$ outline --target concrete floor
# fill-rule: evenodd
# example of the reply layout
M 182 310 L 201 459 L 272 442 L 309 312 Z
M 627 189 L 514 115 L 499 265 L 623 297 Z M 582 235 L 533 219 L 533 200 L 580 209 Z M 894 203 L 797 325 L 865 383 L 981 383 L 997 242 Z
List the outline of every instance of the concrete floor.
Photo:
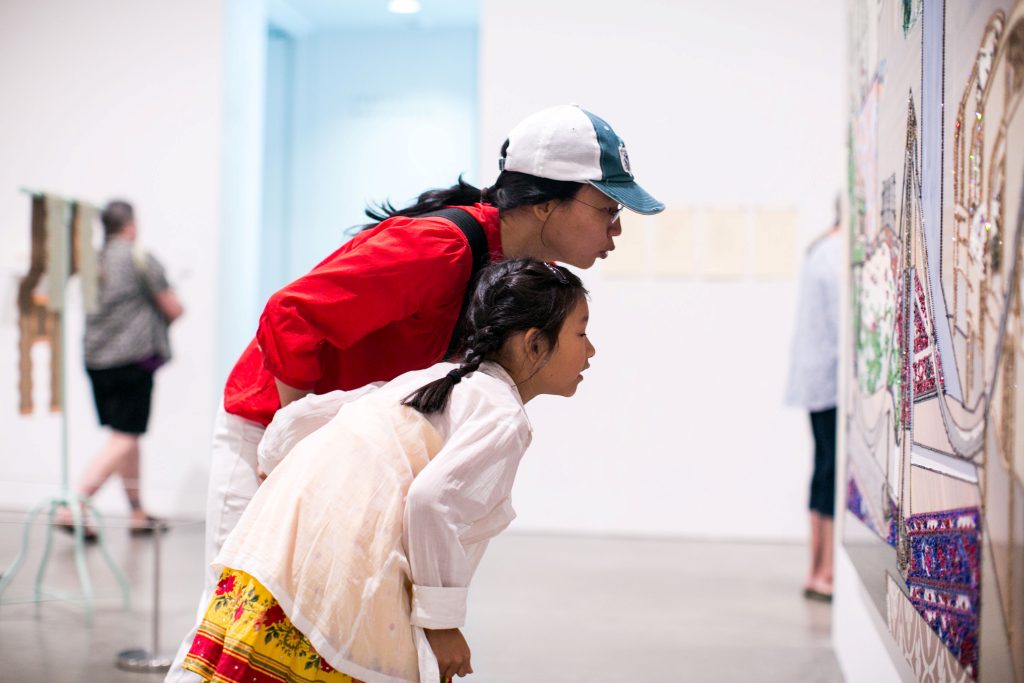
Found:
M 494 540 L 473 584 L 466 635 L 473 652 L 474 675 L 466 680 L 488 683 L 518 683 L 525 680 L 565 683 L 743 682 L 830 683 L 843 681 L 830 645 L 830 607 L 804 601 L 799 591 L 807 550 L 797 545 L 546 537 L 508 534 Z M 110 683 L 159 681 L 161 676 L 118 671 L 112 664 L 119 650 L 152 646 L 153 539 L 130 539 L 122 528 L 108 533 L 111 553 L 129 577 L 134 605 L 126 612 L 121 609 L 115 585 L 96 548 L 87 550 L 98 599 L 93 625 L 87 624 L 82 606 L 74 603 L 6 604 L 9 600 L 30 596 L 44 537 L 42 526 L 32 530 L 32 554 L 4 596 L 0 611 L 0 680 L 5 682 Z M 193 617 L 201 574 L 202 527 L 193 523 L 175 527 L 162 541 L 161 650 L 171 653 Z M 77 590 L 71 541 L 64 535 L 57 537 L 44 586 L 57 590 Z M 0 568 L 12 561 L 22 537 L 17 515 L 0 516 Z

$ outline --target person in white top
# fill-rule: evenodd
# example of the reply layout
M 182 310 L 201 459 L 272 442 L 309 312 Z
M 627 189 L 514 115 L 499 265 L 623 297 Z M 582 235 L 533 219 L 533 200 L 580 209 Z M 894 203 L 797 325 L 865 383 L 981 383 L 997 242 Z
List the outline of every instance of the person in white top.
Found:
M 523 405 L 539 394 L 573 396 L 595 350 L 586 335 L 588 312 L 586 291 L 578 278 L 564 268 L 528 258 L 494 264 L 484 269 L 467 307 L 461 363 L 442 363 L 403 375 L 386 384 L 304 398 L 279 410 L 259 446 L 260 467 L 269 474 L 214 562 L 223 577 L 185 661 L 185 669 L 216 681 L 308 680 L 370 683 L 433 683 L 472 673 L 470 650 L 460 629 L 465 620 L 468 586 L 489 540 L 505 529 L 514 517 L 510 494 L 520 460 L 533 434 Z
M 836 219 L 831 229 L 812 243 L 806 253 L 801 274 L 796 323 L 792 344 L 786 404 L 808 410 L 815 444 L 814 464 L 810 488 L 811 564 L 804 586 L 804 597 L 831 602 L 833 578 L 832 552 L 836 482 L 835 475 L 838 363 L 839 288 L 842 257 L 838 201 Z

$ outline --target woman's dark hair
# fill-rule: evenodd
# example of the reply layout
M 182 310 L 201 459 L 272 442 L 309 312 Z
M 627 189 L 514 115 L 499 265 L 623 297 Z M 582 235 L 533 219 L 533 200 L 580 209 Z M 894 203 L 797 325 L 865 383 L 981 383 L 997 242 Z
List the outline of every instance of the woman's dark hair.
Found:
M 402 403 L 428 415 L 444 409 L 454 387 L 465 376 L 477 370 L 484 360 L 493 360 L 512 335 L 536 328 L 547 347 L 549 355 L 554 352 L 563 323 L 574 307 L 587 293 L 580 279 L 565 268 L 528 258 L 497 262 L 481 270 L 461 324 L 466 336 L 462 340 L 461 364 L 443 377 L 424 386 L 405 398 Z
M 420 195 L 415 203 L 398 210 L 388 200 L 378 206 L 367 208 L 365 214 L 375 222 L 361 226 L 362 230 L 371 229 L 380 222 L 395 216 L 413 217 L 433 212 L 448 206 L 469 206 L 479 202 L 491 204 L 502 211 L 528 205 L 533 205 L 552 200 L 564 200 L 574 196 L 582 186 L 579 182 L 552 180 L 514 171 L 502 171 L 491 187 L 479 189 L 464 180 L 460 174 L 456 184 L 451 187 L 427 190 Z

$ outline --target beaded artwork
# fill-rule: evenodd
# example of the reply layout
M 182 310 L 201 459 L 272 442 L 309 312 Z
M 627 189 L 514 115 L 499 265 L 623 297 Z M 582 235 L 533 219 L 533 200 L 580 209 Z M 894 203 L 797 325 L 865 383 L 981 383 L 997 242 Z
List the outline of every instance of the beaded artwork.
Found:
M 904 35 L 908 34 L 921 15 L 923 4 L 923 0 L 902 0 L 902 26 Z
M 976 507 L 910 516 L 905 520 L 910 550 L 906 580 L 912 604 L 970 675 L 978 676 L 978 609 L 980 585 L 979 528 L 979 512 Z
M 868 500 L 862 495 L 856 477 L 852 475 L 848 477 L 846 495 L 847 509 L 867 527 L 894 548 L 898 537 L 896 523 L 899 518 L 899 510 L 895 501 L 890 498 L 888 507 L 881 517 L 873 513 L 868 504 Z
M 919 277 L 915 273 L 914 280 L 915 293 L 913 317 L 914 325 L 913 348 L 913 371 L 914 393 L 915 398 L 924 398 L 934 393 L 936 386 L 936 380 L 939 374 L 936 370 L 941 366 L 941 362 L 935 351 L 935 345 L 929 306 L 927 304 L 924 290 Z
M 899 537 L 897 524 L 901 517 L 899 507 L 895 500 L 889 498 L 889 523 L 887 527 L 886 542 L 891 546 L 895 548 Z
M 854 374 L 850 434 L 850 443 L 855 445 L 860 481 L 852 470 L 847 472 L 850 485 L 858 491 L 857 502 L 847 507 L 883 541 L 889 538 L 890 487 L 886 484 L 893 452 L 899 449 L 901 404 L 902 382 L 900 349 L 902 306 L 900 281 L 902 256 L 898 227 L 896 174 L 890 174 L 881 182 L 882 192 L 879 197 L 870 189 L 879 185 L 877 170 L 873 162 L 877 155 L 878 106 L 882 91 L 882 80 L 876 77 L 867 87 L 852 129 L 851 154 L 855 160 L 851 192 L 850 234 L 853 359 Z
M 847 504 L 847 509 L 852 513 L 867 526 L 877 533 L 881 533 L 876 527 L 866 506 L 864 498 L 861 494 L 855 478 L 850 476 L 847 483 L 847 492 L 846 496 Z
M 888 593 L 874 596 L 875 605 L 886 604 L 889 633 L 919 679 L 1024 683 L 1024 410 L 1019 408 L 1024 378 L 1024 330 L 1021 319 L 1024 259 L 1024 0 L 976 0 L 971 3 L 851 0 L 849 229 L 850 249 L 850 361 L 844 417 L 847 497 L 844 537 L 866 590 Z M 863 551 L 863 528 L 878 538 L 871 555 Z M 878 571 L 889 571 L 885 590 Z

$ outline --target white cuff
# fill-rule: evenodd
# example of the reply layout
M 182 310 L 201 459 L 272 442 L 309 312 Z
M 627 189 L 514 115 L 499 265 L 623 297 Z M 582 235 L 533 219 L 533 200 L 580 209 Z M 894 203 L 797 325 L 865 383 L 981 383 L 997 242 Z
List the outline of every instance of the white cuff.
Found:
M 433 587 L 413 585 L 411 620 L 412 625 L 428 629 L 446 629 L 462 627 L 465 622 L 468 587 Z

